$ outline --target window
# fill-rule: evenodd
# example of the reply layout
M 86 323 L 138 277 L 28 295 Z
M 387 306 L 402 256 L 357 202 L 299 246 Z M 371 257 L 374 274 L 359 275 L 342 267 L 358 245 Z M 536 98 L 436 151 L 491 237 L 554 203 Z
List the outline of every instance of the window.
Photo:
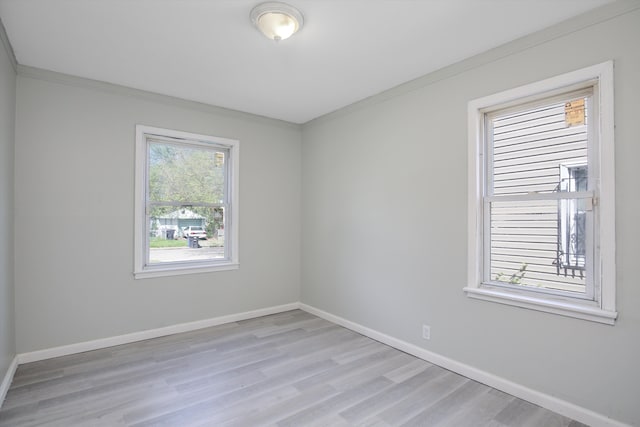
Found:
M 238 216 L 237 207 L 238 141 L 227 139 L 138 125 L 136 129 L 135 277 L 140 278 L 233 269 L 238 267 Z
M 508 304 L 610 324 L 615 322 L 615 242 L 613 124 L 613 64 L 609 62 L 469 102 L 469 282 L 465 290 L 469 297 Z
M 558 276 L 564 271 L 565 277 L 569 272 L 574 278 L 577 273 L 583 280 L 586 263 L 586 228 L 587 208 L 584 202 L 576 199 L 570 199 L 560 203 L 557 222 L 558 228 L 558 243 L 556 264 Z M 562 163 L 559 168 L 560 180 L 559 191 L 566 192 L 587 192 L 588 177 L 586 165 L 570 166 Z

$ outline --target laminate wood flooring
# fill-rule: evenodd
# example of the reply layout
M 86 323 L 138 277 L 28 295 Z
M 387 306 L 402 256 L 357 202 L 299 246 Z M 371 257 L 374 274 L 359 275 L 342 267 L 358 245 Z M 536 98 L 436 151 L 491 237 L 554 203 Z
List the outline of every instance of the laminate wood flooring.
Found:
M 502 427 L 554 426 L 579 427 L 579 423 L 419 359 L 302 311 L 294 311 L 73 355 L 20 365 L 0 412 L 0 426 L 136 426 L 229 426 L 244 427 L 268 425 L 284 426 L 473 426 Z

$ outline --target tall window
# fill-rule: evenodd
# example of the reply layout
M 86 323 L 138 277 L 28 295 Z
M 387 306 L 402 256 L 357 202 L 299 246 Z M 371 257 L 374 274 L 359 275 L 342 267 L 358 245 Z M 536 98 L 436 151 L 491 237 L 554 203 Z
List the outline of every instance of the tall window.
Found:
M 470 191 L 469 286 L 465 289 L 469 296 L 608 323 L 615 320 L 615 280 L 613 195 L 613 132 L 611 67 L 608 63 L 470 102 Z
M 238 142 L 226 139 L 137 125 L 136 170 L 136 268 L 135 273 L 137 278 L 237 268 L 237 172 Z

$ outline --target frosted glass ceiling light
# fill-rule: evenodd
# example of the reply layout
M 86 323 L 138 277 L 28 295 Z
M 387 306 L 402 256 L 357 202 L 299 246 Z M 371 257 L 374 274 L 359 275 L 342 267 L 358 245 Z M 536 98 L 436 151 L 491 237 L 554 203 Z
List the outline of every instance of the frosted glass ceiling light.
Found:
M 299 10 L 287 4 L 279 2 L 266 2 L 258 5 L 252 9 L 250 16 L 253 23 L 267 38 L 277 41 L 286 39 L 298 31 L 303 27 L 303 16 Z

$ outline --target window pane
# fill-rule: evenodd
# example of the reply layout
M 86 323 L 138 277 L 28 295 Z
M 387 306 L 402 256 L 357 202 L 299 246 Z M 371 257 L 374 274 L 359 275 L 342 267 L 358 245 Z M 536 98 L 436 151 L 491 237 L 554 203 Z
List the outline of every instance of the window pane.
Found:
M 226 258 L 225 253 L 225 209 L 221 207 L 186 207 L 177 205 L 173 206 L 152 207 L 150 214 L 149 223 L 150 228 L 149 245 L 149 263 L 154 264 L 171 262 L 213 260 Z
M 152 142 L 149 146 L 149 200 L 153 202 L 184 202 L 184 204 L 207 203 L 224 203 L 224 169 L 226 157 L 226 152 L 203 148 L 174 145 L 164 143 Z
M 492 133 L 493 158 L 492 163 L 493 195 L 524 194 L 532 192 L 544 193 L 563 191 L 560 169 L 562 165 L 587 165 L 587 98 L 557 102 L 543 106 L 495 116 L 490 119 L 489 128 Z
M 584 269 L 586 265 L 586 204 L 585 200 L 576 199 L 574 200 L 564 200 L 560 201 L 559 217 L 559 256 L 558 260 L 562 268 L 569 269 Z
M 586 289 L 586 272 L 584 268 L 584 239 L 580 248 L 577 243 L 571 256 L 562 248 L 563 242 L 559 224 L 563 224 L 559 214 L 563 209 L 563 205 L 578 204 L 584 201 L 568 200 L 543 200 L 541 201 L 518 201 L 492 202 L 490 208 L 491 217 L 490 230 L 490 274 L 489 281 L 535 288 L 585 293 Z M 584 233 L 584 211 L 582 211 L 582 219 L 576 219 L 575 224 L 581 223 Z M 579 251 L 582 251 L 582 261 L 578 263 Z

